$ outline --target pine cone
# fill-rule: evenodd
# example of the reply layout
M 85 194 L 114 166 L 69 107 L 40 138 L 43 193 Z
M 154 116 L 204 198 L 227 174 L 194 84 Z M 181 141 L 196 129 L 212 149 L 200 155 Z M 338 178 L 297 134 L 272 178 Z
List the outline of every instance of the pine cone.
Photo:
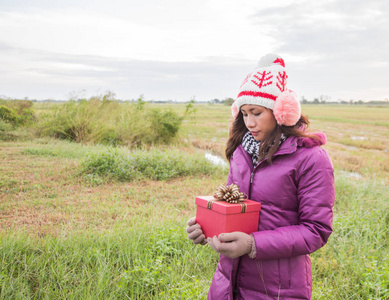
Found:
M 224 186 L 219 186 L 214 196 L 217 200 L 223 201 L 223 200 L 228 202 L 229 203 L 238 203 L 243 201 L 246 199 L 245 194 L 239 191 L 239 186 L 235 184 L 230 184 L 232 185 Z

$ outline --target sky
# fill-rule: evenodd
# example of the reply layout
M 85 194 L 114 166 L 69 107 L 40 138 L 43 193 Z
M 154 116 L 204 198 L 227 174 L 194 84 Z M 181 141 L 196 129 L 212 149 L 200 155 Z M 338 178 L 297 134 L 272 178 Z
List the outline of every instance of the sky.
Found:
M 128 100 L 143 96 L 145 100 L 204 101 L 215 99 L 236 98 L 240 84 L 246 75 L 252 71 L 260 58 L 267 53 L 277 53 L 284 58 L 289 77 L 288 88 L 294 90 L 298 95 L 312 101 L 315 97 L 329 101 L 348 100 L 389 100 L 389 1 L 385 0 L 296 0 L 261 1 L 257 0 L 204 0 L 190 1 L 168 0 L 163 1 L 153 0 L 69 0 L 65 1 L 49 0 L 0 0 L 0 97 L 63 100 L 103 95 L 109 91 L 115 94 L 117 99 Z

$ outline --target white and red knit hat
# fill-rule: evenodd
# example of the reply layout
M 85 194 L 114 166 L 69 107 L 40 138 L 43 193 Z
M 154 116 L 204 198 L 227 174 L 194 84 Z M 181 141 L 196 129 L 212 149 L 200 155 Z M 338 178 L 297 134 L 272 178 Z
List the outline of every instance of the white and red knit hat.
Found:
M 245 104 L 250 104 L 263 106 L 272 110 L 276 120 L 279 125 L 292 126 L 296 124 L 300 118 L 301 114 L 301 107 L 296 94 L 286 88 L 288 76 L 285 67 L 284 60 L 279 56 L 275 54 L 268 54 L 261 58 L 257 66 L 254 71 L 247 75 L 241 85 L 239 94 L 232 106 L 232 113 L 235 119 L 241 106 Z

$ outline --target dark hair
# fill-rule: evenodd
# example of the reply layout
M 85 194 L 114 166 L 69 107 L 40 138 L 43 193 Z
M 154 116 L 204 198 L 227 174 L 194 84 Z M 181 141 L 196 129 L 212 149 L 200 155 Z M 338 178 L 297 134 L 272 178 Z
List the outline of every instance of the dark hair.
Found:
M 269 134 L 261 141 L 259 149 L 259 162 L 267 157 L 267 161 L 270 165 L 272 162 L 272 157 L 274 153 L 278 150 L 282 133 L 287 137 L 291 136 L 302 137 L 308 137 L 314 139 L 318 139 L 318 137 L 305 131 L 309 126 L 309 121 L 307 117 L 302 114 L 299 120 L 296 125 L 292 126 L 286 126 L 277 124 L 273 131 Z M 243 137 L 248 130 L 244 123 L 243 116 L 242 112 L 240 110 L 238 114 L 232 125 L 229 131 L 229 138 L 227 142 L 226 151 L 225 149 L 226 158 L 230 161 L 233 154 L 235 150 L 242 142 Z

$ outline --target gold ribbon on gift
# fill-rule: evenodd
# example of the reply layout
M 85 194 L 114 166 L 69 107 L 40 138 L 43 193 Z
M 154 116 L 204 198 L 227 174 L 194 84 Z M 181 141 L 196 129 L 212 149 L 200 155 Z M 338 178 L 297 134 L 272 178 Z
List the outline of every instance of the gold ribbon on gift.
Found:
M 241 206 L 241 213 L 245 213 L 247 208 L 247 204 L 242 202 L 247 198 L 244 193 L 239 191 L 239 186 L 233 183 L 231 185 L 223 186 L 224 185 L 219 186 L 217 190 L 214 195 L 214 199 L 208 201 L 207 206 L 208 209 L 212 209 L 212 206 L 213 202 L 218 201 L 225 201 L 229 203 L 239 203 Z

